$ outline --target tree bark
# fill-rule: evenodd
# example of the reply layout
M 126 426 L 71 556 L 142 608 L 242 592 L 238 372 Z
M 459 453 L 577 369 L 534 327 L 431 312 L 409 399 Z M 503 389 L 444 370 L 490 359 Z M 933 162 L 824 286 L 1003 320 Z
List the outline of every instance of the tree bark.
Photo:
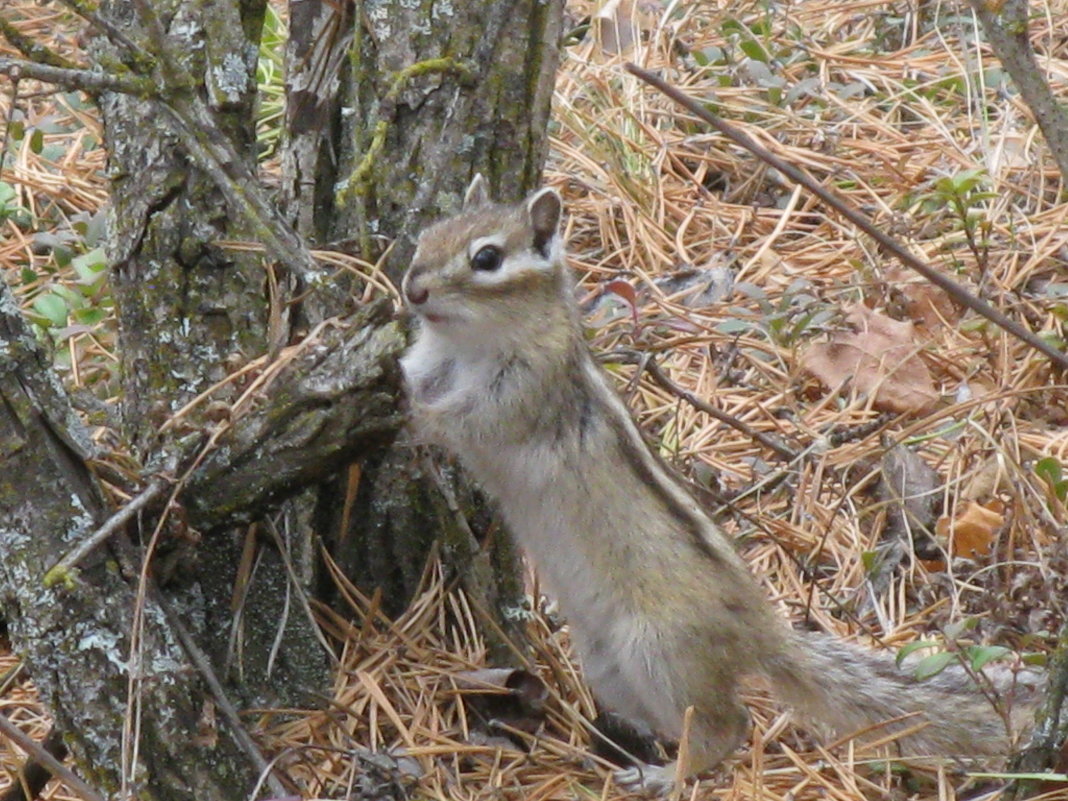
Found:
M 375 255 L 373 234 L 385 233 L 395 238 L 386 271 L 397 280 L 410 259 L 417 233 L 432 220 L 459 210 L 462 192 L 477 171 L 489 180 L 493 196 L 504 203 L 518 200 L 538 183 L 548 147 L 547 129 L 562 31 L 563 3 L 559 0 L 486 0 L 476 3 L 441 4 L 430 0 L 367 0 L 362 11 L 368 23 L 357 29 L 352 62 L 345 84 L 347 114 L 343 117 L 339 144 L 338 190 L 331 232 L 336 239 L 364 233 L 364 256 Z
M 462 192 L 476 171 L 486 175 L 501 202 L 517 200 L 538 183 L 547 148 L 547 125 L 559 51 L 563 13 L 562 0 L 488 0 L 461 4 L 376 0 L 357 3 L 354 32 L 343 8 L 326 0 L 304 0 L 292 7 L 287 79 L 289 108 L 283 178 L 285 203 L 302 236 L 344 243 L 368 261 L 381 259 L 383 242 L 393 242 L 386 258 L 386 271 L 398 285 L 419 230 L 428 222 L 459 208 Z M 450 574 L 459 578 L 470 596 L 508 632 L 517 634 L 515 609 L 523 599 L 516 552 L 470 486 L 452 469 L 403 445 L 342 475 L 321 493 L 316 524 L 344 571 L 368 592 L 380 588 L 385 610 L 398 614 L 417 590 L 429 555 L 435 547 Z M 325 297 L 303 306 L 309 325 L 339 311 L 339 299 Z M 508 651 L 489 629 L 486 637 L 500 657 Z
M 83 777 L 110 798 L 229 800 L 242 797 L 258 775 L 236 744 L 230 729 L 209 730 L 203 726 L 202 716 L 213 704 L 200 676 L 192 667 L 153 597 L 138 599 L 138 564 L 127 552 L 109 547 L 98 550 L 82 564 L 80 577 L 50 584 L 45 577 L 50 567 L 102 521 L 105 509 L 100 488 L 84 462 L 94 451 L 87 433 L 74 414 L 46 355 L 39 348 L 7 286 L 0 281 L 0 415 L 0 458 L 5 468 L 0 493 L 0 604 L 14 647 L 27 664 L 41 698 L 50 709 Z M 136 759 L 124 748 L 137 740 Z M 126 729 L 136 718 L 137 738 Z M 138 632 L 137 648 L 131 648 L 131 632 Z
M 181 414 L 179 431 L 210 431 L 246 389 L 244 381 L 227 380 L 231 373 L 265 353 L 276 354 L 294 338 L 291 322 L 292 298 L 302 285 L 292 262 L 275 263 L 261 254 L 223 249 L 220 240 L 258 240 L 260 232 L 233 202 L 255 184 L 254 78 L 265 0 L 186 2 L 179 0 L 147 4 L 113 0 L 102 7 L 131 41 L 150 43 L 170 109 L 154 100 L 119 94 L 105 94 L 100 101 L 111 174 L 110 253 L 113 285 L 119 311 L 123 390 L 123 427 L 135 453 L 146 466 L 162 460 L 167 444 L 160 427 L 200 393 L 221 383 L 209 400 Z M 309 615 L 292 613 L 287 594 L 308 592 L 313 581 L 307 570 L 295 571 L 304 586 L 290 587 L 289 559 L 261 529 L 224 529 L 219 526 L 245 503 L 244 520 L 263 515 L 251 505 L 295 491 L 296 484 L 270 489 L 282 446 L 278 440 L 256 450 L 249 437 L 270 438 L 270 425 L 253 435 L 248 418 L 229 430 L 228 450 L 216 450 L 184 496 L 197 522 L 212 529 L 189 560 L 175 560 L 180 569 L 170 572 L 168 592 L 190 620 L 199 622 L 194 633 L 220 673 L 250 702 L 285 705 L 305 701 L 303 689 L 324 686 L 328 663 Z M 190 154 L 197 137 L 226 141 L 237 162 L 221 165 L 238 179 L 224 185 Z M 271 522 L 285 547 L 298 554 L 310 552 L 282 517 Z M 222 480 L 233 454 L 234 437 L 243 437 L 245 468 Z M 111 42 L 97 46 L 98 57 L 118 60 L 124 52 Z M 289 449 L 300 448 L 314 432 L 293 429 Z M 290 424 L 315 425 L 314 410 L 306 407 Z M 226 498 L 209 490 L 232 489 L 243 481 L 242 491 Z M 200 114 L 200 130 L 187 130 Z

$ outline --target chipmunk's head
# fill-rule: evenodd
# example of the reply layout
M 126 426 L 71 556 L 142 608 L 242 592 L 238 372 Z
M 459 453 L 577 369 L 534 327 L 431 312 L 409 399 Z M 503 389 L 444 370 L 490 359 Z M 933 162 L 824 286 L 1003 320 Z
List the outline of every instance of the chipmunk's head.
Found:
M 465 337 L 471 334 L 492 333 L 499 337 L 509 327 L 564 306 L 567 291 L 563 251 L 558 230 L 562 206 L 560 197 L 553 189 L 538 190 L 516 206 L 498 205 L 489 200 L 487 181 L 477 174 L 466 191 L 462 212 L 427 229 L 420 235 L 413 260 L 403 280 L 403 293 L 409 308 L 421 318 L 423 324 L 446 336 Z

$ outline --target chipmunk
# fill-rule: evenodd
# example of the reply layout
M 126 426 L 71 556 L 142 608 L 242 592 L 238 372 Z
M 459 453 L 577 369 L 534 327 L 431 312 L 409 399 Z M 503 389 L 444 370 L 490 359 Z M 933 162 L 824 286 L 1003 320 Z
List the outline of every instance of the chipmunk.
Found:
M 639 428 L 585 344 L 559 231 L 563 201 L 547 187 L 515 206 L 492 204 L 484 178 L 476 176 L 467 190 L 461 213 L 425 229 L 403 282 L 403 295 L 419 323 L 416 339 L 402 360 L 416 436 L 451 450 L 499 506 L 505 520 L 563 610 L 585 675 L 600 704 L 669 738 L 679 739 L 687 707 L 694 707 L 688 733 L 688 772 L 710 769 L 733 752 L 747 734 L 749 715 L 737 696 L 742 678 L 763 673 L 779 696 L 804 715 L 844 733 L 892 720 L 887 730 L 916 729 L 902 740 L 905 749 L 924 754 L 960 756 L 1006 753 L 1010 743 L 1005 724 L 966 674 L 947 672 L 921 683 L 898 670 L 892 658 L 846 644 L 830 636 L 793 630 L 775 611 L 729 540 L 645 442 Z M 655 789 L 670 786 L 676 767 L 633 769 L 623 777 Z

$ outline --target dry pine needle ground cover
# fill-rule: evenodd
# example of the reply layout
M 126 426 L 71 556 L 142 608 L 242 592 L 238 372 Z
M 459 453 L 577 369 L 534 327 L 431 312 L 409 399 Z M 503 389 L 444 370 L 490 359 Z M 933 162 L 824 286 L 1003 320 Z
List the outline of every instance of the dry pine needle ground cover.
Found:
M 649 2 L 569 5 L 573 36 L 559 74 L 548 179 L 568 202 L 568 240 L 595 346 L 662 454 L 700 487 L 784 614 L 831 632 L 894 650 L 922 638 L 944 651 L 946 639 L 1004 646 L 1016 654 L 1045 653 L 1064 616 L 1068 416 L 1068 389 L 1045 360 L 896 265 L 827 209 L 624 73 L 623 58 L 659 71 L 783 157 L 806 169 L 927 259 L 1031 329 L 1063 345 L 1068 307 L 1068 237 L 1060 178 L 1031 119 L 961 3 L 806 2 L 793 4 Z M 389 624 L 350 587 L 351 616 L 322 615 L 342 657 L 329 706 L 319 710 L 249 716 L 264 745 L 315 798 L 358 792 L 434 798 L 608 798 L 620 796 L 607 767 L 590 755 L 591 700 L 568 653 L 566 629 L 539 607 L 529 618 L 538 660 L 528 666 L 547 682 L 544 719 L 500 724 L 488 733 L 463 702 L 463 677 L 487 665 L 473 610 L 430 571 L 425 591 L 402 620 Z M 92 252 L 106 195 L 98 130 L 92 110 L 64 93 L 20 100 L 26 131 L 5 171 L 0 264 L 28 310 L 47 327 L 58 296 L 73 314 L 58 334 L 57 361 L 71 385 L 107 398 L 114 385 L 113 326 L 106 302 L 78 304 L 67 294 L 96 281 L 93 257 L 59 268 L 56 248 Z M 752 743 L 723 768 L 682 790 L 699 799 L 998 798 L 1002 782 L 912 762 L 908 771 L 850 743 L 820 743 L 756 689 Z M 1068 3 L 1035 4 L 1031 33 L 1043 69 L 1061 98 L 1068 78 Z M 932 529 L 918 555 L 902 544 L 901 506 L 880 474 L 907 475 L 906 491 L 927 493 Z M 52 8 L 25 4 L 23 29 L 74 49 L 77 27 Z M 25 683 L 15 683 L 0 699 L 0 708 L 37 736 L 48 728 Z M 0 762 L 9 767 L 21 758 L 12 744 L 2 744 Z M 747 427 L 710 418 L 700 402 Z M 404 758 L 381 761 L 373 753 L 387 750 Z

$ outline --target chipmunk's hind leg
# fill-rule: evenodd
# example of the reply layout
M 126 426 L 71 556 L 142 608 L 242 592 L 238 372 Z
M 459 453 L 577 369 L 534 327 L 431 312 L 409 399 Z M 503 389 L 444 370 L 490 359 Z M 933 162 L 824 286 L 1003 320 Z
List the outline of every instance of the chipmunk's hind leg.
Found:
M 736 698 L 722 698 L 719 703 L 695 705 L 689 728 L 680 744 L 679 759 L 683 760 L 681 777 L 679 773 L 679 761 L 674 761 L 665 765 L 642 764 L 615 772 L 615 780 L 621 786 L 653 795 L 666 795 L 672 788 L 677 778 L 685 778 L 716 766 L 734 752 L 744 739 L 749 726 L 749 714 Z
M 688 776 L 714 767 L 732 754 L 741 744 L 747 735 L 750 719 L 748 712 L 732 691 L 730 697 L 719 697 L 711 704 L 702 703 L 695 706 L 688 732 L 684 733 L 686 754 L 679 757 L 685 759 L 684 768 Z

